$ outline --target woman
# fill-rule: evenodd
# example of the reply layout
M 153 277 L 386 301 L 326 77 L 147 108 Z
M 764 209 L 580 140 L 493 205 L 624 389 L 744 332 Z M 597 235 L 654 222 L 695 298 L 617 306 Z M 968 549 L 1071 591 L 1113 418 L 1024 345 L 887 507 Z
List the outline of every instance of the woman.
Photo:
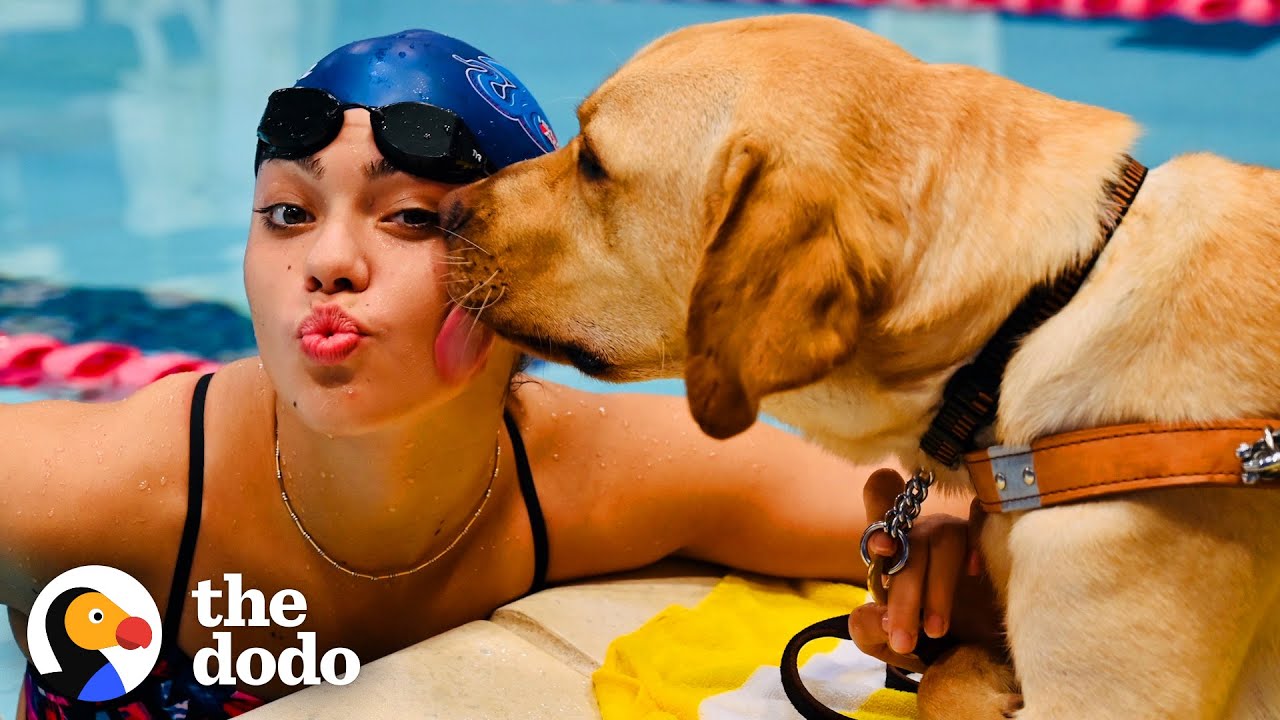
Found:
M 317 633 L 317 655 L 341 646 L 366 662 L 474 619 L 548 583 L 634 568 L 677 554 L 764 573 L 857 580 L 864 574 L 855 545 L 864 522 L 860 471 L 764 425 L 725 444 L 704 437 L 689 418 L 683 398 L 593 395 L 544 382 L 514 381 L 521 355 L 445 298 L 451 259 L 442 251 L 435 204 L 451 187 L 552 148 L 555 140 L 538 105 L 510 72 L 469 45 L 425 30 L 345 45 L 321 61 L 293 87 L 272 94 L 260 125 L 253 221 L 244 262 L 245 283 L 261 357 L 231 364 L 210 377 L 171 376 L 118 403 L 100 406 L 53 402 L 0 408 L 0 434 L 30 439 L 0 460 L 0 480 L 11 510 L 0 528 L 0 602 L 9 606 L 16 638 L 26 639 L 25 620 L 41 587 L 68 568 L 97 563 L 125 570 L 145 586 L 165 615 L 161 660 L 146 683 L 120 699 L 95 704 L 68 700 L 28 668 L 21 717 L 78 717 L 109 709 L 130 717 L 227 717 L 292 691 L 277 679 L 259 687 L 204 687 L 195 680 L 191 657 L 215 642 L 187 599 L 199 581 L 239 572 L 243 585 L 267 595 L 294 588 L 307 600 L 306 622 L 284 634 L 269 627 L 230 627 L 233 647 L 260 647 L 275 655 L 296 644 L 295 630 Z M 485 298 L 465 300 L 474 311 Z

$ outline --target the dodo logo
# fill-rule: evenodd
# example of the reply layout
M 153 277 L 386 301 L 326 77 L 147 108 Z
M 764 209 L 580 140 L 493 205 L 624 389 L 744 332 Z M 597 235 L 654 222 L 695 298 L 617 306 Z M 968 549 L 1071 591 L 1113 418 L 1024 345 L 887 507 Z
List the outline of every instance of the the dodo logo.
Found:
M 112 700 L 140 685 L 154 667 L 160 651 L 160 617 L 154 601 L 145 588 L 130 575 L 114 568 L 94 565 L 75 568 L 58 576 L 45 587 L 34 602 L 27 629 L 30 656 L 37 671 L 52 690 L 71 698 L 89 701 Z

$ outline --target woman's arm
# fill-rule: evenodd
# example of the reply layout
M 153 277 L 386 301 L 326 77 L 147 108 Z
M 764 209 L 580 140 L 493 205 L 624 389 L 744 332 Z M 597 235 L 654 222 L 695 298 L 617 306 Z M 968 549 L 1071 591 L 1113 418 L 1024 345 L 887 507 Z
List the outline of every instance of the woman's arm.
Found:
M 760 422 L 745 433 L 723 442 L 704 435 L 691 417 L 684 397 L 631 394 L 597 395 L 542 382 L 521 391 L 537 414 L 552 418 L 556 449 L 538 448 L 539 455 L 556 454 L 573 491 L 554 493 L 546 512 L 553 526 L 552 578 L 564 579 L 636 567 L 676 554 L 770 575 L 866 581 L 858 545 L 866 520 L 863 486 L 876 467 L 857 467 L 792 434 Z M 928 511 L 967 515 L 968 499 L 931 499 Z
M 0 435 L 6 446 L 0 457 L 0 603 L 26 614 L 43 585 L 65 570 L 84 564 L 105 564 L 124 569 L 150 588 L 157 563 L 145 561 L 159 556 L 157 545 L 162 543 L 165 558 L 173 553 L 163 510 L 175 502 L 185 504 L 185 473 L 181 471 L 187 454 L 186 443 L 173 441 L 186 425 L 182 407 L 189 407 L 189 391 L 184 399 L 181 388 L 191 385 L 179 378 L 165 379 L 121 402 L 99 404 L 53 401 L 0 405 Z

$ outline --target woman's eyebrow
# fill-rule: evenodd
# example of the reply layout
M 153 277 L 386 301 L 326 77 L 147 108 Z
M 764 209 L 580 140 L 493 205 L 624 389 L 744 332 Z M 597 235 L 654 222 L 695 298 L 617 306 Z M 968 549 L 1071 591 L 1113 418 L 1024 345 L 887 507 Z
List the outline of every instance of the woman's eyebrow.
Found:
M 367 179 L 373 180 L 404 172 L 382 157 L 380 160 L 372 161 L 366 165 L 365 172 Z
M 325 172 L 325 168 L 321 160 L 317 157 L 313 155 L 291 161 L 303 169 L 315 179 L 319 180 L 323 178 Z

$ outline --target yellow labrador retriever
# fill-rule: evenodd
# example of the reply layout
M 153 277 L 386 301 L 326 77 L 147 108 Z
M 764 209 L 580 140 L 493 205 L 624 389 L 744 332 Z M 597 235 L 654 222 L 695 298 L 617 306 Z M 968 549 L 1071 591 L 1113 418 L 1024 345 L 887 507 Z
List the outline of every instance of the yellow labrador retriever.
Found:
M 1116 177 L 1140 130 L 1125 115 L 1055 98 L 974 68 L 922 63 L 891 43 L 852 25 L 819 16 L 785 15 L 694 26 L 672 33 L 643 49 L 581 104 L 581 134 L 560 151 L 510 168 L 448 197 L 440 210 L 463 265 L 450 291 L 465 303 L 488 297 L 481 319 L 534 352 L 612 381 L 685 375 L 692 412 L 709 434 L 727 438 L 752 424 L 762 408 L 845 457 L 869 462 L 895 452 L 907 466 L 931 463 L 916 450 L 949 377 L 981 348 L 1031 287 L 1088 258 L 1101 245 L 1100 221 L 1110 209 L 1103 188 Z M 984 526 L 983 550 L 1006 609 L 1008 640 L 1026 703 L 1017 718 L 1280 718 L 1280 492 L 1193 488 L 1144 492 L 1117 499 L 993 516 Z M 1044 435 L 1111 424 L 1278 416 L 1280 405 L 1280 173 L 1202 154 L 1181 157 L 1153 170 L 1075 299 L 1021 342 L 1005 372 L 991 442 L 1021 445 Z M 932 717 L 1000 717 L 1002 708 L 964 690 L 963 668 L 924 708 Z M 943 485 L 964 483 L 963 473 L 943 473 Z

